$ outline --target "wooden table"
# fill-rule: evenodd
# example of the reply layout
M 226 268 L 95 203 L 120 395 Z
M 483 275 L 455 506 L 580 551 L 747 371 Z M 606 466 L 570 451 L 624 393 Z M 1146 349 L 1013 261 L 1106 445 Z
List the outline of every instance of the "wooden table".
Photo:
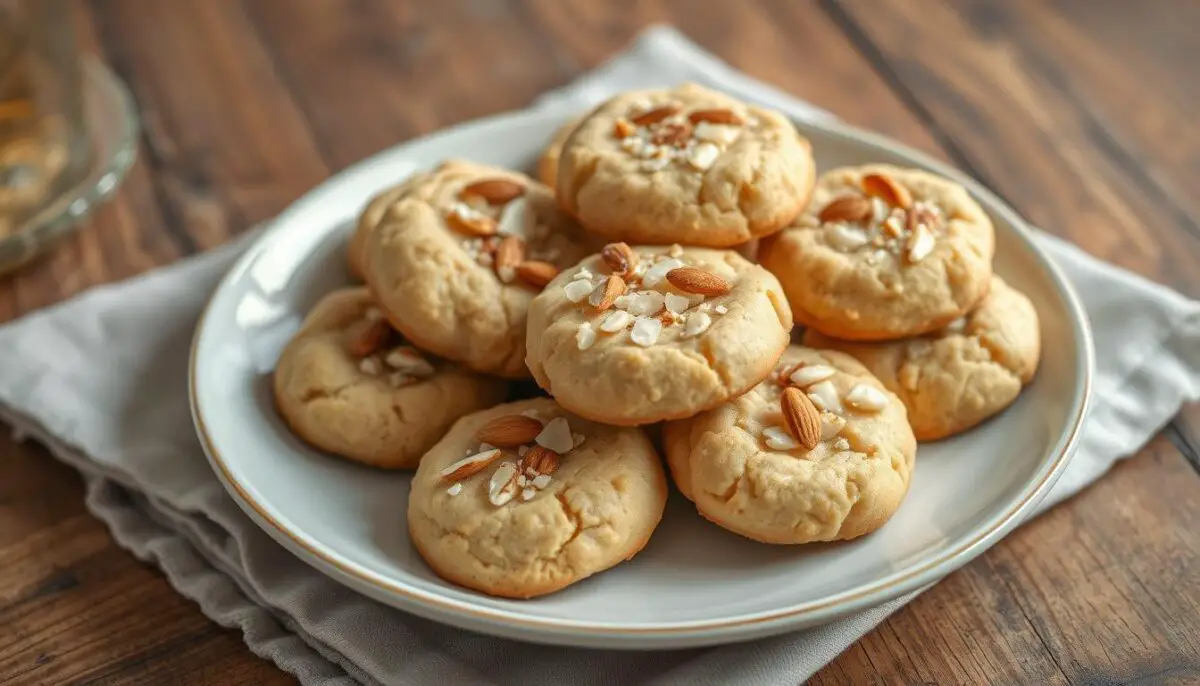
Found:
M 989 1 L 869 0 L 720 2 L 386 1 L 215 0 L 200 2 L 94 0 L 77 5 L 82 41 L 128 82 L 144 117 L 140 160 L 117 198 L 51 258 L 0 284 L 0 320 L 14 318 L 98 284 L 123 278 L 215 246 L 277 212 L 324 178 L 377 150 L 457 122 L 518 107 L 601 62 L 651 22 L 669 22 L 742 70 L 822 105 L 851 123 L 877 130 L 949 161 L 996 190 L 1035 223 L 1092 253 L 1197 297 L 1200 291 L 1200 130 L 1194 113 L 1200 110 L 1200 3 L 1166 0 Z M 1037 519 L 903 609 L 825 668 L 812 683 L 1180 683 L 1200 681 L 1200 409 L 1186 408 L 1140 451 L 1088 491 Z M 218 627 L 171 589 L 159 571 L 125 553 L 84 509 L 80 478 L 37 447 L 1 438 L 0 451 L 0 679 L 14 682 L 287 683 L 292 678 L 248 652 L 238 633 Z

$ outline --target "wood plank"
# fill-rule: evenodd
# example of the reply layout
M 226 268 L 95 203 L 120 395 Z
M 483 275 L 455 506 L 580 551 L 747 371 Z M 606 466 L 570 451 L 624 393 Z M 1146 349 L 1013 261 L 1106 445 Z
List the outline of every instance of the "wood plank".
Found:
M 1101 102 L 1076 98 L 1069 75 L 1048 69 L 1054 60 L 1029 58 L 1011 32 L 983 33 L 982 20 L 974 25 L 960 5 L 943 2 L 825 0 L 823 4 L 905 97 L 952 146 L 952 161 L 1003 195 L 1036 224 L 1068 238 L 1095 255 L 1168 283 L 1193 296 L 1200 293 L 1195 267 L 1200 261 L 1200 244 L 1193 229 L 1197 218 L 1188 207 L 1163 202 L 1162 198 L 1179 194 L 1141 172 L 1142 159 L 1119 147 L 1126 109 L 1151 107 L 1146 102 L 1124 103 L 1121 110 L 1104 110 Z
M 953 574 L 893 616 L 819 673 L 811 684 L 880 683 L 1191 683 L 1200 678 L 1200 635 L 1195 622 L 1200 613 L 1200 539 L 1200 504 L 1194 497 L 1197 476 L 1165 437 L 1158 437 L 1137 457 L 1123 462 L 1084 493 L 1022 527 L 981 558 Z
M 750 12 L 729 4 L 708 4 L 701 13 L 661 2 L 573 3 L 540 0 L 529 6 L 450 1 L 424 4 L 328 2 L 297 5 L 276 0 L 247 0 L 247 11 L 273 52 L 335 170 L 412 136 L 475 117 L 525 106 L 538 94 L 561 85 L 620 50 L 648 24 L 667 20 L 704 42 L 720 56 L 751 74 L 819 102 L 853 123 L 903 137 L 912 144 L 937 154 L 936 146 L 917 121 L 870 70 L 869 65 L 838 35 L 836 26 L 811 4 L 762 2 Z
M 198 3 L 144 3 L 133 0 L 93 0 L 89 7 L 108 61 L 130 86 L 143 117 L 145 161 L 153 171 L 153 187 L 164 213 L 164 226 L 200 251 L 214 246 L 262 220 L 270 218 L 329 173 L 303 117 L 237 3 L 225 1 Z
M 193 603 L 174 591 L 157 569 L 143 564 L 115 545 L 102 523 L 85 510 L 79 474 L 57 462 L 38 446 L 14 443 L 7 435 L 0 438 L 0 568 L 4 569 L 4 587 L 0 591 L 0 680 L 16 683 L 65 683 L 78 680 L 120 683 L 292 683 L 290 678 L 270 664 L 249 654 L 239 632 L 222 629 L 203 616 Z

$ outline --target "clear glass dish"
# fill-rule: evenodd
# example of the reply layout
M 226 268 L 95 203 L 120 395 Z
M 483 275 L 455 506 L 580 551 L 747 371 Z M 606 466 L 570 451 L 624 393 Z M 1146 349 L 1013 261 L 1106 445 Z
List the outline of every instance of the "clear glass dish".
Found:
M 135 160 L 139 122 L 133 102 L 123 83 L 105 66 L 92 57 L 82 57 L 82 81 L 85 123 L 91 155 L 86 172 L 51 202 L 29 217 L 9 234 L 0 238 L 0 274 L 9 272 L 25 264 L 51 247 L 60 239 L 74 232 L 93 209 L 113 195 Z

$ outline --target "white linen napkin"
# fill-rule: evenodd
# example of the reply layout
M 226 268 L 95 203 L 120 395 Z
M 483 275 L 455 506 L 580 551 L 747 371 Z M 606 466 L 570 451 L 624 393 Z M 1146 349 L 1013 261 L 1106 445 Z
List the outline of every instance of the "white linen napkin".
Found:
M 822 627 L 739 645 L 651 654 L 537 647 L 448 628 L 392 609 L 348 590 L 289 554 L 246 518 L 218 484 L 193 434 L 186 391 L 188 348 L 197 316 L 213 286 L 243 247 L 245 240 L 123 283 L 97 288 L 61 305 L 37 312 L 0 328 L 0 418 L 84 474 L 89 508 L 108 525 L 117 541 L 140 558 L 160 567 L 177 590 L 198 603 L 206 615 L 223 626 L 240 628 L 250 649 L 307 683 L 516 683 L 527 684 L 688 683 L 797 683 L 804 680 L 913 596 Z M 1041 508 L 1069 497 L 1140 446 L 1186 402 L 1200 399 L 1200 303 L 1096 260 L 1060 240 L 1040 234 L 1039 241 L 1069 277 L 1084 301 L 1097 343 L 1095 397 L 1076 456 Z M 694 80 L 785 111 L 799 118 L 831 116 L 736 72 L 669 29 L 656 28 L 645 33 L 630 50 L 561 91 L 543 97 L 538 106 L 577 110 L 618 90 Z

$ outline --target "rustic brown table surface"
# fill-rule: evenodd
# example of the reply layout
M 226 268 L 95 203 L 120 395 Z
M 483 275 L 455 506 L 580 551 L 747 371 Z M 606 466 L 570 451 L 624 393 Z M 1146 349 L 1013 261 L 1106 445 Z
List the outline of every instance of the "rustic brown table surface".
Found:
M 380 149 L 464 120 L 519 107 L 604 60 L 649 23 L 667 21 L 742 70 L 822 105 L 849 122 L 885 133 L 951 162 L 999 192 L 1032 221 L 1102 257 L 1196 297 L 1200 294 L 1200 131 L 1200 3 L 1166 0 L 989 1 L 863 0 L 721 2 L 391 1 L 216 0 L 201 2 L 94 0 L 77 5 L 81 40 L 128 82 L 144 118 L 139 161 L 117 198 L 49 259 L 0 284 L 0 320 L 11 319 L 100 283 L 121 279 L 213 247 L 278 212 L 319 181 Z M 1170 422 L 1141 451 L 1081 495 L 1035 520 L 896 614 L 816 675 L 812 683 L 1162 684 L 1200 682 L 1200 411 L 1191 406 Z M 1 437 L 0 446 L 0 682 L 288 683 L 292 678 L 250 653 L 237 633 L 211 623 L 155 569 L 132 558 L 83 507 L 80 478 L 37 447 Z

